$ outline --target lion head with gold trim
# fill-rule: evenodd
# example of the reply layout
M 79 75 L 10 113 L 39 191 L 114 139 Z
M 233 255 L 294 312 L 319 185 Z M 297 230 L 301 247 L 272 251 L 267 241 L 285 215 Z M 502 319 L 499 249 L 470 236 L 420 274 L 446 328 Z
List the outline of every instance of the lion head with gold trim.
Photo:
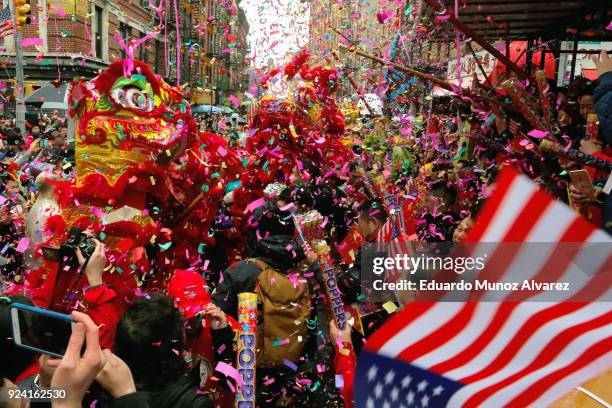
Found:
M 133 71 L 127 77 L 124 73 L 124 60 L 115 62 L 91 81 L 73 81 L 69 90 L 70 115 L 76 120 L 75 134 L 76 186 L 80 192 L 97 198 L 106 199 L 121 196 L 127 187 L 153 192 L 159 192 L 167 165 L 182 154 L 188 144 L 190 135 L 195 134 L 196 126 L 191 114 L 190 107 L 180 88 L 170 86 L 147 65 L 140 61 L 133 61 Z

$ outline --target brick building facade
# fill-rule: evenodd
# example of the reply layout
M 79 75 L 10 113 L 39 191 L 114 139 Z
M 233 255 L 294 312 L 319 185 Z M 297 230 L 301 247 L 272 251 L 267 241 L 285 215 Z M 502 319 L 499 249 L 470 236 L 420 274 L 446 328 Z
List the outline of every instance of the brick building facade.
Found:
M 38 43 L 23 47 L 24 72 L 26 83 L 26 92 L 56 80 L 67 81 L 78 75 L 91 78 L 110 63 L 124 57 L 126 53 L 115 36 L 127 41 L 140 39 L 158 30 L 161 25 L 155 4 L 159 4 L 159 0 L 30 0 L 32 22 L 22 29 L 23 44 Z M 181 57 L 177 61 L 177 14 L 173 1 L 165 0 L 160 11 L 166 24 L 159 34 L 135 48 L 134 58 L 143 60 L 152 66 L 154 70 L 172 84 L 185 84 L 200 83 L 205 86 L 229 92 L 234 89 L 230 85 L 230 54 L 222 51 L 229 49 L 227 32 L 233 31 L 231 9 L 221 5 L 218 0 L 178 1 L 179 43 Z M 11 83 L 15 76 L 14 64 L 15 58 L 13 34 L 0 40 L 0 81 Z M 3 0 L 3 7 L 8 6 L 10 0 Z

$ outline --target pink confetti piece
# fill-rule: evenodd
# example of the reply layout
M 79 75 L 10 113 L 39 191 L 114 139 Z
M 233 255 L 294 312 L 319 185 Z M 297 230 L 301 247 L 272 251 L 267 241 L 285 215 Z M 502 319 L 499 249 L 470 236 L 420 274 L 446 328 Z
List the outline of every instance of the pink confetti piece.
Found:
M 66 12 L 64 10 L 61 6 L 56 6 L 55 8 L 55 12 L 62 18 L 66 16 Z
M 239 387 L 243 385 L 243 380 L 237 369 L 232 366 L 226 363 L 222 362 L 218 362 L 217 366 L 215 367 L 215 371 L 221 373 L 227 377 L 232 378 L 236 381 L 236 383 Z
M 231 95 L 230 94 L 229 99 L 236 107 L 240 106 L 241 102 L 241 100 L 237 97 L 233 95 Z
M 41 38 L 26 38 L 22 40 L 22 45 L 23 47 L 32 46 L 42 45 L 44 44 L 44 40 Z
M 4 204 L 7 200 L 7 198 L 5 197 L 0 195 L 0 205 Z
M 535 138 L 542 139 L 547 137 L 549 133 L 548 131 L 544 131 L 536 129 L 532 129 L 532 130 L 528 132 L 528 135 Z
M 16 249 L 17 252 L 23 253 L 28 248 L 30 241 L 31 240 L 27 237 L 22 237 L 24 238 L 21 238 L 18 245 Z
M 290 203 L 280 208 L 279 209 L 279 210 L 285 212 L 283 211 L 288 211 L 290 209 L 294 206 L 294 203 Z
M 217 152 L 220 156 L 224 156 L 223 157 L 227 155 L 227 151 L 223 146 L 219 146 L 217 150 Z
M 392 18 L 394 13 L 393 10 L 384 10 L 375 14 L 377 18 L 379 23 L 383 24 L 387 22 L 388 20 Z
M 263 382 L 265 385 L 269 385 L 275 382 L 275 378 L 271 378 Z
M 245 214 L 251 212 L 257 208 L 258 208 L 264 205 L 265 204 L 265 200 L 263 197 L 252 202 L 248 205 L 247 206 L 244 212 Z

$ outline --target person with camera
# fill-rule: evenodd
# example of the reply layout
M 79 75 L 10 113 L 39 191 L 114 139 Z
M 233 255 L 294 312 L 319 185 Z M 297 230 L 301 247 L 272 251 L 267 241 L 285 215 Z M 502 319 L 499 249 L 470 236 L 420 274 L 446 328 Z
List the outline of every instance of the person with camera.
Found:
M 79 247 L 76 248 L 76 255 L 81 271 L 85 276 L 87 280 L 87 285 L 84 289 L 84 296 L 88 306 L 87 313 L 100 328 L 100 343 L 103 348 L 112 349 L 114 342 L 116 328 L 123 311 L 116 292 L 105 283 L 103 282 L 102 275 L 104 269 L 107 263 L 104 244 L 94 238 L 89 233 L 85 233 L 91 241 L 95 244 L 95 248 L 91 256 L 85 258 Z

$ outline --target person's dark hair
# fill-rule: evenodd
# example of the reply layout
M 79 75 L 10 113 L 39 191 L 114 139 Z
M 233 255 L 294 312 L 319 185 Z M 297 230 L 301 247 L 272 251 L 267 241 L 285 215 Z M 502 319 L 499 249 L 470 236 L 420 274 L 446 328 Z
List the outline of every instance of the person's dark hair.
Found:
M 302 159 L 304 160 L 301 160 L 302 166 L 302 171 L 307 172 L 311 177 L 313 179 L 320 177 L 321 173 L 319 168 L 315 163 L 310 160 L 306 159 Z
M 310 188 L 305 186 L 298 186 L 293 192 L 293 201 L 300 205 L 311 208 L 314 204 L 314 200 L 312 192 Z
M 6 135 L 6 141 L 8 145 L 13 146 L 18 146 L 22 141 L 22 139 L 18 133 L 13 130 L 9 130 Z
M 0 297 L 0 361 L 3 361 L 0 365 L 0 378 L 7 378 L 12 382 L 30 366 L 34 360 L 36 353 L 16 346 L 13 340 L 12 323 L 10 308 L 11 303 L 19 303 L 32 306 L 33 304 L 29 298 L 21 295 L 15 295 L 10 297 Z M 23 319 L 21 323 L 26 326 L 30 326 L 32 322 L 30 314 L 23 314 Z
M 484 200 L 479 200 L 471 206 L 470 207 L 470 216 L 473 218 L 479 213 L 483 205 Z
M 450 204 L 454 203 L 457 199 L 457 193 L 454 186 L 450 185 L 444 180 L 437 180 L 431 185 L 430 190 L 430 194 L 437 197 L 441 198 L 445 203 Z
M 349 164 L 349 171 L 352 172 L 356 171 L 361 167 L 359 163 L 356 161 L 354 161 Z
M 282 201 L 286 203 L 290 203 L 292 201 L 291 192 L 291 188 L 285 188 L 279 193 L 278 200 Z
M 261 239 L 276 236 L 289 236 L 293 237 L 295 233 L 295 226 L 290 211 L 281 211 L 275 202 L 267 201 L 264 205 L 254 210 L 251 218 L 249 218 L 249 228 L 246 245 L 248 253 L 252 253 L 257 244 Z
M 154 294 L 149 297 L 142 297 L 134 301 L 128 308 L 119 321 L 116 332 L 114 353 L 125 361 L 131 370 L 138 390 L 157 391 L 170 383 L 174 382 L 185 372 L 186 364 L 182 356 L 184 346 L 183 317 L 179 309 L 174 306 L 171 298 L 158 294 Z
M 456 163 L 458 163 L 462 164 L 464 168 L 469 167 L 471 167 L 471 165 L 470 161 L 469 161 L 465 159 L 461 159 Z
M 567 94 L 568 98 L 577 102 L 580 97 L 584 95 L 592 95 L 594 91 L 594 82 L 584 77 L 579 76 L 574 79 L 568 86 Z
M 381 200 L 377 199 L 371 199 L 367 200 L 358 206 L 357 211 L 359 215 L 364 214 L 370 219 L 373 218 L 383 223 L 387 221 L 388 215 L 387 211 Z
M 596 83 L 593 81 L 587 79 L 584 83 L 581 89 L 578 90 L 577 97 L 578 101 L 582 96 L 589 95 L 593 95 L 596 87 Z

